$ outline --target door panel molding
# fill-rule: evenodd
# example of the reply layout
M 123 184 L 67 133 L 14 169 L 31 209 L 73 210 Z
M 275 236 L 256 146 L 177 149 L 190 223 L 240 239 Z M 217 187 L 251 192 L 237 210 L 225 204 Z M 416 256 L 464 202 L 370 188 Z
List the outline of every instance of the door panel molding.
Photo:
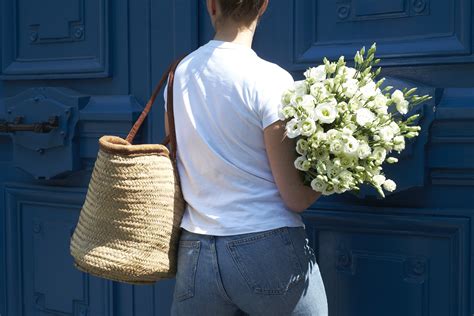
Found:
M 474 62 L 471 40 L 472 34 L 471 0 L 455 0 L 451 1 L 431 0 L 377 2 L 368 0 L 357 0 L 337 1 L 336 6 L 332 3 L 319 0 L 294 0 L 291 26 L 293 30 L 294 45 L 292 61 L 294 69 L 301 69 L 312 63 L 320 63 L 323 57 L 334 58 L 345 55 L 347 60 L 352 60 L 356 50 L 363 46 L 369 46 L 376 41 L 378 56 L 382 59 L 380 66 L 393 66 Z
M 1 2 L 0 19 L 2 24 L 1 49 L 0 53 L 1 57 L 0 78 L 4 80 L 41 79 L 91 78 L 106 77 L 110 76 L 109 61 L 109 40 L 110 36 L 109 17 L 109 0 L 72 0 L 74 5 L 69 1 L 52 0 L 44 1 L 24 0 L 6 0 Z
M 76 315 L 96 315 L 113 316 L 113 282 L 86 274 L 74 268 L 73 259 L 69 252 L 69 241 L 75 227 L 86 192 L 84 188 L 45 187 L 8 182 L 5 188 L 6 223 L 7 231 L 6 237 L 7 271 L 7 315 L 31 315 L 40 311 L 47 314 Z

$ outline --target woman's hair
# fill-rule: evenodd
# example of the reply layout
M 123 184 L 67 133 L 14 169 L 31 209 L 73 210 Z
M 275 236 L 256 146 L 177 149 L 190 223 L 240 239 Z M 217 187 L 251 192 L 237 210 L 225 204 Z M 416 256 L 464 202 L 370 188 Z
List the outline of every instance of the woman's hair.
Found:
M 265 0 L 218 0 L 222 12 L 223 18 L 232 18 L 235 22 L 244 24 L 248 25 L 257 18 L 259 11 L 262 7 Z

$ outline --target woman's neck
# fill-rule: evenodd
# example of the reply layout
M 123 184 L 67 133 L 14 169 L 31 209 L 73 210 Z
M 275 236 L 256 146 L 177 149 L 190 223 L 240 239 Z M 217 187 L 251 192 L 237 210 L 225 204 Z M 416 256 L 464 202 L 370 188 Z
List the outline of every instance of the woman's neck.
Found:
M 213 40 L 219 40 L 224 41 L 231 42 L 244 45 L 251 48 L 255 31 L 254 32 L 255 28 L 252 24 L 249 28 L 239 28 L 234 25 L 223 25 L 217 29 L 216 33 Z

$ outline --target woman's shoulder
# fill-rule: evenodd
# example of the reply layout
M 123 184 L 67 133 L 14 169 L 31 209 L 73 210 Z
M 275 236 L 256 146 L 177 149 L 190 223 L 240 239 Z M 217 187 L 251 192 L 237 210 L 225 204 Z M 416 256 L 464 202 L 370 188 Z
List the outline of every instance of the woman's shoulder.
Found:
M 294 79 L 290 72 L 278 64 L 258 57 L 259 61 L 256 73 L 255 80 L 259 85 L 280 86 L 278 85 L 288 86 L 294 84 Z
M 278 64 L 262 58 L 261 57 L 257 57 L 258 62 L 260 66 L 261 67 L 270 75 L 274 75 L 286 77 L 291 75 L 287 70 Z

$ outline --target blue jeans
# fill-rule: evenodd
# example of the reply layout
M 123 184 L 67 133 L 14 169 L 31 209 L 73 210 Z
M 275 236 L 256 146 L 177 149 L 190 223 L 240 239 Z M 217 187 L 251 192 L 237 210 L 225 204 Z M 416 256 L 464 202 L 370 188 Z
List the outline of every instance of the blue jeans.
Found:
M 191 233 L 183 229 L 179 242 L 177 275 L 171 310 L 171 314 L 184 316 L 269 315 L 273 316 L 282 315 L 328 316 L 328 310 L 326 292 L 313 249 L 309 245 L 305 229 L 301 227 L 283 227 L 260 232 L 226 236 L 215 236 Z

